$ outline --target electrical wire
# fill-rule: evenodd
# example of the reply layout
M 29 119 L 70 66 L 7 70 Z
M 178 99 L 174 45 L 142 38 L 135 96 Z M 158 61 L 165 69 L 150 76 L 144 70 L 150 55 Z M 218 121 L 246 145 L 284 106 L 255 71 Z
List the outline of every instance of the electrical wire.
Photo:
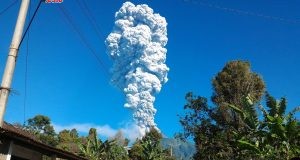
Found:
M 42 2 L 45 2 L 42 0 L 40 0 L 38 5 L 34 12 L 33 16 L 32 17 L 30 20 L 30 21 L 23 35 L 22 34 L 22 38 L 19 44 L 18 49 L 20 47 L 26 35 L 26 34 L 28 31 L 37 13 L 40 7 Z
M 100 65 L 102 70 L 108 78 L 109 73 L 107 68 L 104 64 L 101 59 L 97 54 L 96 52 L 92 47 L 86 40 L 83 34 L 80 30 L 75 24 L 72 19 L 72 17 L 71 17 L 63 6 L 64 5 L 58 5 L 59 10 L 60 10 L 67 21 L 67 24 L 71 25 L 71 26 L 78 35 L 82 42 L 90 51 Z
M 11 3 L 11 4 L 1 11 L 0 12 L 0 16 L 3 14 L 13 6 L 17 3 L 18 0 L 16 0 Z
M 28 29 L 27 36 L 26 50 L 25 61 L 25 73 L 24 78 L 25 76 L 24 85 L 24 93 L 23 110 L 23 125 L 25 125 L 26 121 L 26 117 L 27 101 L 27 96 L 28 80 L 28 64 L 29 48 L 30 33 L 30 29 Z M 30 3 L 28 12 L 29 18 L 31 15 L 31 5 Z
M 300 24 L 300 20 L 288 19 L 281 17 L 274 16 L 262 14 L 261 13 L 257 13 L 249 11 L 242 10 L 238 9 L 230 8 L 222 6 L 209 3 L 201 1 L 202 0 L 183 0 L 184 3 L 191 3 L 196 5 L 200 5 L 206 7 L 212 8 L 220 10 L 227 12 L 230 12 L 242 15 L 254 16 L 262 18 L 267 19 L 284 22 L 286 23 L 295 24 Z
M 91 11 L 85 1 L 77 0 L 76 1 L 77 3 L 84 14 L 87 18 L 90 23 L 91 23 L 94 30 L 98 36 L 97 36 L 101 42 L 102 41 L 103 41 L 104 37 L 105 37 L 98 24 L 96 20 L 92 14 Z M 99 38 L 102 37 L 103 39 Z

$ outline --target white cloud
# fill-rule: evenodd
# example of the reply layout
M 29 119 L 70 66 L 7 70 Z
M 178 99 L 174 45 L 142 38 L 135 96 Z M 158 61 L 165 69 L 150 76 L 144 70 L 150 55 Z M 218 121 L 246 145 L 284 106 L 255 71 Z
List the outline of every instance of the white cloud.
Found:
M 125 137 L 129 139 L 131 142 L 135 141 L 137 137 L 141 137 L 140 136 L 139 130 L 137 126 L 133 124 L 126 124 L 122 127 L 118 129 L 115 129 L 111 127 L 108 125 L 98 125 L 87 123 L 79 124 L 61 125 L 54 123 L 53 125 L 55 130 L 57 133 L 65 129 L 70 130 L 74 128 L 78 131 L 78 132 L 87 134 L 88 133 L 90 128 L 96 128 L 99 135 L 108 138 L 112 137 L 120 130 L 121 130 Z

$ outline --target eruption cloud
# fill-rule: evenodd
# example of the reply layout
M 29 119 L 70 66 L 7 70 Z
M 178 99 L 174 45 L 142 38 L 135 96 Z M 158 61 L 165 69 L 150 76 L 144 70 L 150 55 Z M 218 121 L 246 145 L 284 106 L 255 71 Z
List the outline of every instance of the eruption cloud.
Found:
M 160 92 L 162 85 L 168 81 L 167 74 L 169 69 L 165 63 L 167 50 L 165 47 L 168 41 L 167 34 L 167 23 L 164 17 L 154 13 L 153 10 L 144 4 L 136 6 L 130 2 L 125 2 L 115 15 L 115 24 L 113 30 L 107 37 L 105 42 L 107 47 L 107 51 L 114 63 L 112 69 L 112 84 L 123 91 L 126 97 L 126 102 L 123 106 L 130 109 L 133 111 L 133 117 L 139 129 L 141 137 L 153 127 L 158 129 L 154 121 L 154 117 L 156 110 L 154 107 L 155 95 Z

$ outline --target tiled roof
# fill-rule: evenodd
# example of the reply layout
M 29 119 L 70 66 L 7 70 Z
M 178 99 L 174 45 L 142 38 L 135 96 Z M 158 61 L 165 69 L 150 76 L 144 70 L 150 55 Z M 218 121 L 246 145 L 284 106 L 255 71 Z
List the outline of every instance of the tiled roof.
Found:
M 55 155 L 59 158 L 61 158 L 73 160 L 87 160 L 84 158 L 69 152 L 61 150 L 51 146 L 45 144 L 40 141 L 32 134 L 22 129 L 8 123 L 4 122 L 2 128 L 0 126 L 0 139 L 4 138 L 8 138 L 14 140 L 15 143 L 19 143 L 30 148 L 31 149 L 35 150 L 45 155 L 50 155 L 48 156 Z

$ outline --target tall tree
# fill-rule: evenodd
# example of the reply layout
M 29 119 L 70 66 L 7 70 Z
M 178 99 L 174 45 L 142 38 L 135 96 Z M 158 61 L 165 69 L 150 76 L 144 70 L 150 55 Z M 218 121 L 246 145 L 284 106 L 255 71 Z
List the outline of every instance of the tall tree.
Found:
M 210 107 L 207 102 L 207 98 L 195 96 L 191 93 L 186 94 L 186 99 L 187 103 L 184 107 L 185 111 L 184 115 L 180 117 L 180 122 L 184 129 L 183 138 L 191 137 L 195 140 L 196 152 L 193 159 L 288 159 L 300 156 L 300 145 L 299 141 L 300 137 L 299 122 L 294 116 L 295 112 L 299 111 L 300 107 L 295 108 L 292 112 L 286 114 L 287 100 L 283 97 L 279 101 L 267 93 L 265 98 L 267 104 L 268 110 L 264 109 L 262 105 L 257 105 L 261 98 L 264 92 L 264 83 L 260 77 L 255 73 L 251 72 L 249 62 L 233 61 L 226 64 L 222 71 L 221 70 L 213 80 L 214 93 L 212 97 L 215 107 Z M 263 113 L 263 119 L 259 119 L 257 106 Z
M 196 152 L 193 159 L 234 159 L 233 155 L 233 147 L 229 144 L 229 139 L 231 139 L 231 135 L 229 132 L 219 125 L 215 118 L 216 118 L 216 108 L 209 106 L 206 97 L 194 96 L 191 92 L 186 94 L 186 104 L 184 107 L 185 112 L 183 116 L 180 116 L 180 122 L 183 127 L 184 131 L 180 138 L 187 139 L 191 138 L 195 141 Z
M 27 123 L 24 128 L 35 135 L 38 139 L 44 143 L 52 146 L 56 146 L 58 143 L 57 137 L 54 129 L 51 123 L 51 121 L 49 117 L 42 115 L 36 115 L 36 116 L 27 120 Z
M 232 61 L 228 62 L 220 72 L 214 77 L 212 81 L 213 91 L 212 100 L 218 107 L 219 117 L 218 121 L 225 126 L 229 124 L 234 124 L 235 129 L 241 128 L 242 125 L 240 117 L 234 112 L 233 112 L 231 108 L 228 108 L 226 104 L 231 104 L 239 108 L 243 108 L 243 100 L 247 95 L 251 95 L 254 104 L 255 103 L 259 102 L 261 98 L 265 91 L 265 85 L 263 80 L 258 74 L 251 71 L 249 62 L 236 60 L 238 61 Z
M 58 148 L 74 153 L 79 153 L 79 148 L 77 144 L 80 140 L 78 133 L 76 129 L 68 130 L 65 129 L 65 130 L 60 131 L 58 135 L 58 143 L 57 148 Z

